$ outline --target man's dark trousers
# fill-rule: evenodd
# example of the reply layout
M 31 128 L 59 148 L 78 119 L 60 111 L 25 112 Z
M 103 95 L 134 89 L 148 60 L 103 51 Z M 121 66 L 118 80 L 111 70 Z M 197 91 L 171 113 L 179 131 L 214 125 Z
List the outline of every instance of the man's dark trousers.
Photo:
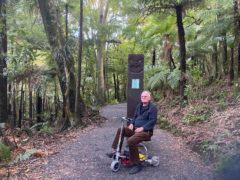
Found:
M 131 163 L 134 164 L 138 164 L 140 163 L 138 147 L 138 144 L 144 141 L 150 140 L 151 136 L 148 132 L 140 132 L 136 133 L 132 130 L 126 127 L 123 130 L 123 136 L 125 137 L 129 137 L 127 141 L 128 145 L 129 145 L 130 159 Z M 120 131 L 121 129 L 119 128 L 116 135 L 114 140 L 112 146 L 113 149 L 117 149 L 118 139 L 119 141 Z

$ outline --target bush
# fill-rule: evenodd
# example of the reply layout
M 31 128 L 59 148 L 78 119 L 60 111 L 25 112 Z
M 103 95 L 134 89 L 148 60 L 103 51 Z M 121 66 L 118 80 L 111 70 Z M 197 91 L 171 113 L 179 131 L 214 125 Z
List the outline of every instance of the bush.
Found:
M 190 125 L 195 124 L 193 123 L 207 121 L 210 116 L 212 112 L 212 110 L 210 106 L 203 105 L 199 105 L 201 106 L 198 106 L 191 108 L 189 112 L 183 117 L 183 123 Z
M 169 131 L 177 136 L 181 134 L 182 133 L 181 130 L 180 130 L 174 126 L 170 124 L 170 122 L 164 117 L 158 117 L 158 122 L 159 126 L 161 129 L 165 129 Z
M 222 111 L 226 110 L 227 106 L 227 102 L 223 100 L 219 100 L 221 101 L 217 103 L 217 109 L 218 111 Z
M 177 89 L 179 84 L 180 76 L 181 73 L 179 69 L 177 68 L 170 72 L 169 67 L 167 64 L 162 62 L 162 63 L 153 67 L 151 66 L 147 66 L 145 69 L 145 81 L 147 85 L 147 89 L 154 90 L 167 90 L 173 89 L 171 90 Z
M 203 155 L 203 158 L 206 163 L 210 163 L 213 162 L 219 153 L 219 146 L 215 143 L 211 141 L 204 141 L 203 142 L 202 141 L 200 145 L 200 149 L 199 149 L 201 154 Z
M 44 134 L 53 134 L 53 129 L 49 124 L 49 122 L 44 122 L 41 127 L 40 132 Z
M 0 143 L 0 162 L 4 162 L 7 161 L 11 159 L 11 153 L 10 148 L 1 142 Z
M 170 124 L 165 117 L 158 117 L 158 123 L 160 128 L 165 129 L 170 129 Z

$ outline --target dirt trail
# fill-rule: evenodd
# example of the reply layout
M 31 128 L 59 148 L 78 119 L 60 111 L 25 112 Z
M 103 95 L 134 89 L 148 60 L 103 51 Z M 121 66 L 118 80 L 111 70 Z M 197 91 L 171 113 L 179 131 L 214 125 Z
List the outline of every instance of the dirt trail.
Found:
M 148 146 L 150 150 L 151 154 L 158 155 L 160 158 L 160 165 L 157 167 L 144 167 L 142 171 L 134 175 L 128 175 L 128 168 L 124 167 L 117 173 L 113 173 L 110 168 L 111 159 L 106 157 L 105 153 L 112 149 L 110 148 L 112 140 L 117 128 L 120 127 L 120 120 L 112 118 L 115 116 L 126 116 L 126 104 L 116 105 L 106 106 L 101 109 L 101 115 L 109 119 L 99 127 L 91 129 L 81 134 L 74 141 L 63 146 L 64 148 L 60 150 L 58 154 L 52 155 L 44 160 L 45 164 L 33 170 L 30 170 L 25 179 L 66 179 L 99 180 L 103 179 L 110 180 L 120 179 L 143 180 L 213 180 L 213 175 L 210 169 L 204 166 L 198 155 L 192 152 L 182 143 L 181 139 L 173 136 L 167 132 L 156 128 L 151 142 L 148 142 Z M 18 179 L 18 177 L 12 177 L 12 179 Z

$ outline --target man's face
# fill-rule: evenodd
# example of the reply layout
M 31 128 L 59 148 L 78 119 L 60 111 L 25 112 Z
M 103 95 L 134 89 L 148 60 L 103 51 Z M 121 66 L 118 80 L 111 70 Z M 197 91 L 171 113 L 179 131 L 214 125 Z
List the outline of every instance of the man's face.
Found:
M 149 102 L 151 99 L 150 94 L 146 92 L 143 92 L 141 95 L 141 102 L 144 104 L 150 103 Z

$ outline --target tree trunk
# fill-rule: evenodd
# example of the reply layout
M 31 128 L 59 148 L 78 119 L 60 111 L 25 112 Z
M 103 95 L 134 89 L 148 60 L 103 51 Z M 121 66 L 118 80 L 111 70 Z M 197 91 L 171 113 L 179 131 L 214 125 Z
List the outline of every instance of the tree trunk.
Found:
M 156 62 L 156 49 L 154 49 L 152 55 L 152 66 L 155 66 Z
M 40 90 L 38 88 L 37 92 L 36 103 L 36 109 L 37 123 L 41 123 L 42 121 L 41 115 L 42 113 L 42 98 L 40 94 Z
M 99 42 L 97 50 L 97 71 L 98 87 L 98 93 L 97 98 L 98 96 L 97 100 L 98 98 L 98 104 L 103 105 L 105 104 L 105 89 L 104 72 L 104 67 L 103 52 L 103 48 L 105 44 L 106 43 Z
M 116 77 L 115 73 L 113 73 L 113 77 L 114 87 L 114 99 L 117 99 L 117 88 Z
M 234 34 L 235 33 L 234 50 L 235 54 L 234 52 L 234 80 L 236 84 L 238 84 L 239 70 L 239 55 L 240 39 L 240 16 L 239 18 L 240 14 L 240 8 L 238 2 L 238 0 L 234 0 L 234 22 L 235 30 Z M 239 88 L 239 84 L 236 89 L 237 91 Z
M 58 115 L 58 101 L 56 100 L 58 100 L 57 85 L 56 78 L 54 78 L 54 101 L 53 99 L 54 105 L 54 118 L 57 119 Z
M 47 108 L 46 105 L 46 97 L 47 89 L 45 89 L 42 96 L 42 111 L 44 112 L 48 110 L 45 108 Z
M 22 109 L 22 118 L 24 121 L 25 117 L 26 108 L 25 107 L 26 101 L 25 97 L 26 99 L 25 91 L 26 93 L 26 83 L 24 79 L 24 85 L 23 92 L 23 96 Z
M 76 91 L 75 108 L 75 122 L 81 124 L 82 124 L 82 121 L 80 119 L 83 114 L 84 109 L 84 105 L 83 100 L 81 96 L 80 90 L 81 82 L 81 72 L 82 60 L 82 56 L 83 38 L 83 0 L 80 0 L 80 11 L 79 28 L 80 28 L 79 33 L 79 43 L 78 54 L 77 71 L 77 76 Z
M 98 101 L 98 104 L 103 105 L 105 104 L 105 89 L 104 70 L 104 51 L 106 43 L 106 36 L 103 30 L 104 29 L 99 29 L 98 33 L 97 46 L 97 68 L 98 86 L 98 93 L 97 97 Z M 109 6 L 109 1 L 107 0 L 101 0 L 103 1 L 99 1 L 99 21 L 100 27 L 104 25 L 106 22 Z
M 105 60 L 106 59 L 104 67 L 104 79 L 105 83 L 106 95 L 105 93 L 106 97 L 106 101 L 109 102 L 110 102 L 110 96 L 109 87 L 108 72 L 109 59 L 108 56 L 108 47 L 109 47 L 107 43 L 106 50 L 106 56 Z
M 227 43 L 226 32 L 223 34 L 224 38 L 223 36 L 222 46 L 223 50 L 222 54 L 223 58 L 222 56 L 223 60 L 223 66 L 224 74 L 226 75 L 228 72 L 228 67 L 227 69 L 228 65 L 228 60 L 227 47 Z
M 38 0 L 38 2 L 43 22 L 45 30 L 49 43 L 51 47 L 51 51 L 53 59 L 57 63 L 58 76 L 60 83 L 61 90 L 63 97 L 63 101 L 66 102 L 65 109 L 67 118 L 70 122 L 72 126 L 75 124 L 74 120 L 75 102 L 76 83 L 74 73 L 74 64 L 73 57 L 71 53 L 69 48 L 66 43 L 65 40 L 60 23 L 59 16 L 56 9 L 55 5 L 54 0 Z
M 238 61 L 238 70 L 237 68 L 238 73 L 238 77 L 240 77 L 240 33 L 239 35 L 239 39 L 238 43 L 239 41 L 238 46 L 238 51 L 237 56 L 238 58 L 237 57 Z
M 23 111 L 23 95 L 24 97 L 23 88 L 23 84 L 24 84 L 22 80 L 21 90 L 20 92 L 20 96 L 19 111 L 19 115 L 18 126 L 20 129 L 22 125 Z
M 231 54 L 230 69 L 230 84 L 231 86 L 234 79 L 234 49 L 232 46 L 231 50 Z
M 31 79 L 31 77 L 29 77 L 28 87 L 29 91 L 29 116 L 30 126 L 34 125 L 33 124 L 33 120 L 32 111 L 33 113 L 32 106 L 33 108 L 32 94 Z
M 178 31 L 178 35 L 180 47 L 180 68 L 181 72 L 180 85 L 180 96 L 181 96 L 183 100 L 188 98 L 184 95 L 184 93 L 186 86 L 186 74 L 185 76 L 186 70 L 186 54 L 185 39 L 185 35 L 183 23 L 182 12 L 183 14 L 183 9 L 182 5 L 178 5 L 179 6 L 176 6 L 177 24 Z
M 16 127 L 17 123 L 16 121 L 17 117 L 16 112 L 16 88 L 14 84 L 14 86 L 13 89 L 14 87 L 13 92 L 13 127 Z
M 65 8 L 65 14 L 66 12 L 65 19 L 65 28 L 66 36 L 65 34 L 66 42 L 68 41 L 68 3 L 66 3 Z
M 8 84 L 8 120 L 10 121 L 8 121 L 11 128 L 14 128 L 13 117 L 13 105 L 12 107 L 13 103 L 13 83 L 9 83 L 11 84 Z
M 12 95 L 12 85 L 11 82 L 8 86 L 8 94 L 9 92 L 8 99 L 8 115 L 12 115 L 12 107 L 11 103 Z
M 119 103 L 120 101 L 120 92 L 119 94 L 120 88 L 119 75 L 116 76 L 116 81 L 117 87 L 116 85 L 117 89 L 117 99 Z
M 0 86 L 1 84 L 0 93 L 0 123 L 6 123 L 8 118 L 7 109 L 7 75 L 3 72 L 5 71 L 7 67 L 6 63 L 7 51 L 7 37 L 6 32 L 7 34 L 6 23 L 6 0 L 1 0 L 0 3 Z
M 213 51 L 212 58 L 214 63 L 214 67 L 215 71 L 214 70 L 215 74 L 214 72 L 214 78 L 217 79 L 219 75 L 219 71 L 218 68 L 219 70 L 218 65 L 218 57 L 217 44 L 214 44 L 213 47 Z

